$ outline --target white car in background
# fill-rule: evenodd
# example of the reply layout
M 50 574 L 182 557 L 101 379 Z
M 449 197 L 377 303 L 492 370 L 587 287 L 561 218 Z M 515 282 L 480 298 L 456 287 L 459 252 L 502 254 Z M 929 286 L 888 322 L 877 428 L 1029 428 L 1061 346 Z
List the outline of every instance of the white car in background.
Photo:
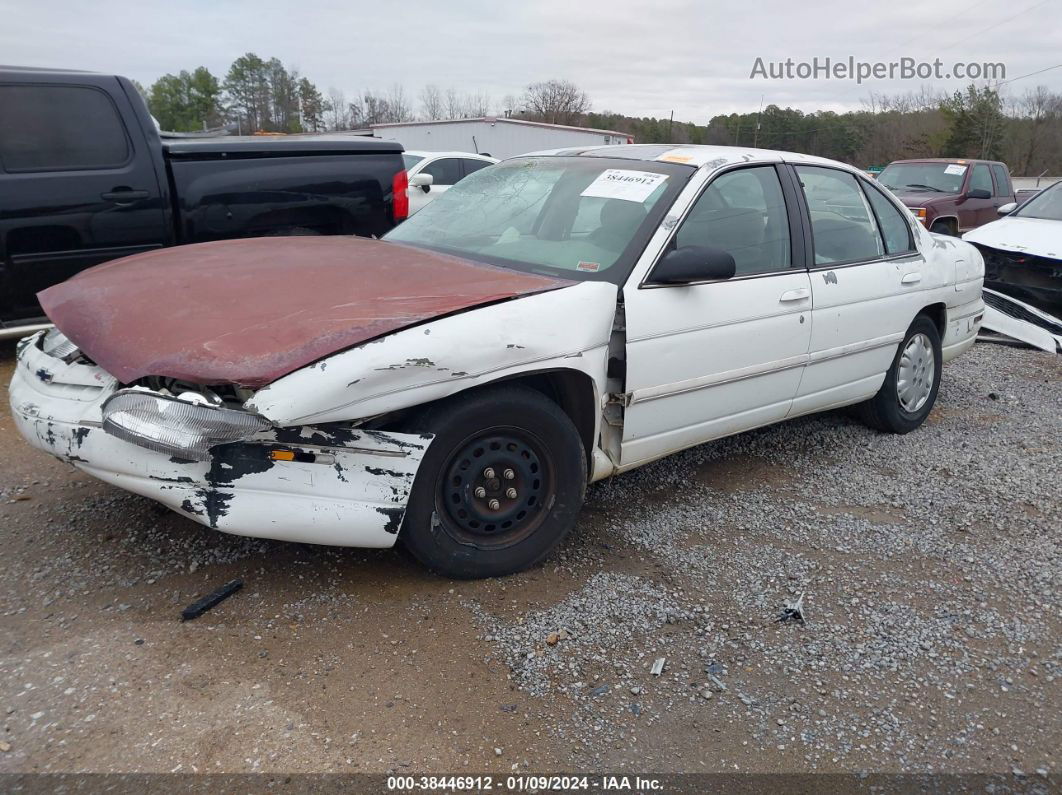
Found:
M 981 252 L 985 261 L 985 286 L 1019 299 L 1055 316 L 1062 317 L 1062 181 L 1046 188 L 1020 204 L 1014 203 L 1003 205 L 998 212 L 1003 218 L 967 232 L 962 239 L 975 245 Z
M 445 152 L 405 151 L 403 157 L 408 177 L 409 216 L 413 215 L 431 201 L 459 182 L 468 175 L 500 161 L 489 156 L 464 152 Z

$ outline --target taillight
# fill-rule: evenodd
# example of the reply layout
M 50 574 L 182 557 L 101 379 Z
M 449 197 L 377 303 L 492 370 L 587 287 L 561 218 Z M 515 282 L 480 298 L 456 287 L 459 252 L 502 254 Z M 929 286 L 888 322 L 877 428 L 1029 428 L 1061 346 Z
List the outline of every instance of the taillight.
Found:
M 408 180 L 407 172 L 403 169 L 395 173 L 392 186 L 393 192 L 393 217 L 396 223 L 405 219 L 409 216 Z

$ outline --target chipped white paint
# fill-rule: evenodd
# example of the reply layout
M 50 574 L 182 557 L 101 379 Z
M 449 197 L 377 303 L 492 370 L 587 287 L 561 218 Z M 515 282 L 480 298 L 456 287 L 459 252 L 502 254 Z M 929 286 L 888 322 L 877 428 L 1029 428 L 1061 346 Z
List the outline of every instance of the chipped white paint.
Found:
M 416 470 L 431 440 L 417 435 L 352 431 L 341 439 L 324 437 L 320 429 L 297 428 L 265 432 L 243 446 L 257 458 L 271 446 L 323 455 L 328 463 L 272 462 L 259 470 L 237 475 L 239 465 L 220 462 L 183 462 L 112 437 L 101 430 L 101 405 L 117 389 L 114 380 L 92 365 L 63 365 L 37 348 L 39 335 L 22 347 L 10 391 L 13 418 L 20 433 L 33 445 L 106 482 L 154 500 L 209 527 L 233 534 L 319 544 L 386 548 L 394 544 Z M 47 383 L 36 375 L 44 367 L 56 371 Z
M 616 305 L 617 287 L 605 282 L 583 282 L 572 286 L 475 309 L 410 328 L 335 355 L 282 378 L 257 392 L 247 406 L 279 425 L 355 420 L 428 402 L 477 386 L 526 373 L 569 369 L 586 374 L 593 382 L 598 396 L 604 393 L 605 356 Z

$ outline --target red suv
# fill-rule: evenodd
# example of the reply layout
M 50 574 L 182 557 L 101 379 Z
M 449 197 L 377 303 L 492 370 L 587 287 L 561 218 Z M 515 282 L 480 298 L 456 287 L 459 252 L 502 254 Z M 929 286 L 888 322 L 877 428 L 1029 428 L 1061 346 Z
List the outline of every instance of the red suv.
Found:
M 1004 162 L 964 159 L 919 159 L 895 161 L 889 164 L 878 177 L 878 182 L 892 191 L 930 231 L 955 236 L 997 219 L 999 207 L 1016 201 L 1008 169 Z

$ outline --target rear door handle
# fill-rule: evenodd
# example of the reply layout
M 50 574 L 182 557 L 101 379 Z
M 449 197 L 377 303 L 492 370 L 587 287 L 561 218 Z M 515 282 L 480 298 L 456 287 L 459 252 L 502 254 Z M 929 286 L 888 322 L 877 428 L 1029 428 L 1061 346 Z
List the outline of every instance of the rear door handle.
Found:
M 921 273 L 917 272 L 913 272 L 904 275 L 901 280 L 901 284 L 908 285 L 916 284 L 920 282 L 922 277 Z
M 799 288 L 784 292 L 780 297 L 780 302 L 790 302 L 804 300 L 809 297 L 809 292 L 808 288 Z
M 101 198 L 107 201 L 111 201 L 117 203 L 130 203 L 137 200 L 149 198 L 150 193 L 146 190 L 123 189 L 125 190 L 117 190 L 106 192 L 100 194 Z

